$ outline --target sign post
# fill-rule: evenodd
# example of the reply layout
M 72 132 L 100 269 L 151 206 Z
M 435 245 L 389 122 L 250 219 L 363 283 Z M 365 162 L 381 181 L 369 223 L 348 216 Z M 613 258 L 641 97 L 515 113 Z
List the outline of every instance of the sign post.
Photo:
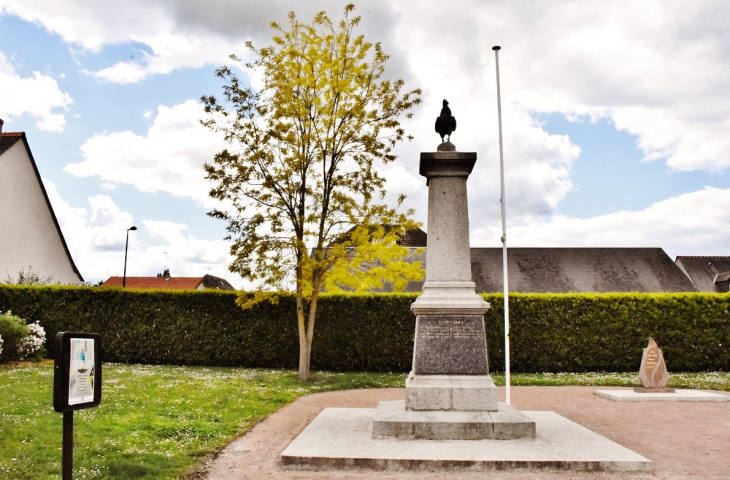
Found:
M 73 480 L 73 410 L 99 406 L 101 400 L 102 382 L 101 339 L 97 333 L 59 332 L 55 338 L 54 387 L 54 409 L 58 412 L 63 412 L 62 480 Z

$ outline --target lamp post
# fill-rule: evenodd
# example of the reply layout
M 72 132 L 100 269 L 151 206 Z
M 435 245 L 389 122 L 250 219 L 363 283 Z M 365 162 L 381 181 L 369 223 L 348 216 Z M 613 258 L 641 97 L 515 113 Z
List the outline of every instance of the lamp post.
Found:
M 126 288 L 126 275 L 127 259 L 128 243 L 129 235 L 129 231 L 137 231 L 137 226 L 133 226 L 129 228 L 128 227 L 126 236 L 125 255 L 124 271 L 123 282 L 123 288 Z

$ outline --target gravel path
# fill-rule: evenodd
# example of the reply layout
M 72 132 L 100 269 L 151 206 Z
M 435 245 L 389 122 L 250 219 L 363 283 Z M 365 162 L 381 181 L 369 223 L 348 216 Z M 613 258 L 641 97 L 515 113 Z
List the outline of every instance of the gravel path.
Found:
M 456 479 L 473 480 L 487 478 L 491 480 L 542 479 L 548 480 L 629 479 L 696 480 L 730 479 L 730 402 L 613 402 L 594 395 L 595 387 L 512 387 L 512 405 L 521 410 L 549 410 L 554 411 L 652 460 L 654 467 L 654 475 L 595 473 L 520 471 L 471 472 L 466 471 L 420 472 L 327 471 L 319 472 L 291 470 L 280 466 L 279 455 L 294 438 L 326 407 L 347 407 L 376 408 L 379 401 L 405 399 L 405 389 L 376 389 L 343 391 L 313 394 L 301 398 L 261 422 L 208 461 L 191 479 L 200 480 L 268 479 L 287 480 L 363 480 L 373 478 L 390 480 L 403 479 L 446 480 Z M 503 400 L 503 387 L 499 389 Z

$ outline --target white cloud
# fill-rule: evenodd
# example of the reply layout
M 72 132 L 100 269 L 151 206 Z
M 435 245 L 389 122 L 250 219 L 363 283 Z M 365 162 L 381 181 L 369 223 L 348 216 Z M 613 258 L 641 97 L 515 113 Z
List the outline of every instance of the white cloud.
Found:
M 24 20 L 42 25 L 50 31 L 60 35 L 65 42 L 79 45 L 88 50 L 97 51 L 105 45 L 129 41 L 131 36 L 153 36 L 162 31 L 168 30 L 171 26 L 163 6 L 162 2 L 132 0 L 125 2 L 117 2 L 110 0 L 105 0 L 94 2 L 86 2 L 75 0 L 55 0 L 51 2 L 43 0 L 4 0 L 0 9 L 3 13 L 16 15 Z
M 387 74 L 409 79 L 409 86 L 424 86 L 428 105 L 436 105 L 444 95 L 454 98 L 454 106 L 493 96 L 493 44 L 502 44 L 504 104 L 514 103 L 527 112 L 559 112 L 571 117 L 610 118 L 618 128 L 636 135 L 647 160 L 663 158 L 671 168 L 683 171 L 702 169 L 721 170 L 730 167 L 730 140 L 725 134 L 730 126 L 730 99 L 726 86 L 730 81 L 730 38 L 725 33 L 730 6 L 721 0 L 703 2 L 632 0 L 609 2 L 512 2 L 456 0 L 450 4 L 449 15 L 444 16 L 442 7 L 420 1 L 390 3 L 379 1 L 361 5 L 355 13 L 364 17 L 360 30 L 368 39 L 383 40 L 387 52 L 394 55 Z M 94 75 L 116 82 L 135 82 L 151 74 L 165 74 L 177 69 L 224 63 L 229 53 L 247 54 L 242 42 L 252 39 L 260 45 L 269 43 L 272 33 L 268 23 L 274 19 L 285 25 L 287 11 L 296 10 L 300 19 L 308 21 L 317 10 L 324 9 L 338 19 L 342 1 L 296 2 L 289 0 L 216 1 L 212 2 L 145 0 L 86 2 L 79 0 L 6 0 L 0 11 L 43 25 L 69 43 L 97 51 L 108 45 L 138 42 L 150 48 L 139 61 L 121 62 L 99 70 Z M 492 99 L 481 103 L 492 108 Z
M 128 131 L 98 134 L 85 142 L 81 147 L 84 161 L 67 165 L 63 168 L 76 176 L 83 177 L 95 176 L 109 184 L 129 184 L 143 192 L 164 192 L 180 197 L 190 197 L 208 206 L 213 204 L 208 196 L 209 182 L 205 180 L 204 163 L 212 161 L 214 154 L 226 147 L 220 135 L 212 132 L 198 123 L 204 114 L 201 106 L 192 100 L 172 107 L 159 106 L 153 123 L 144 137 Z
M 495 104 L 480 99 L 496 96 L 493 45 L 500 44 L 503 107 L 530 112 L 560 112 L 571 118 L 608 118 L 620 129 L 637 136 L 638 146 L 646 154 L 646 160 L 663 159 L 674 170 L 722 170 L 730 167 L 730 97 L 726 86 L 730 81 L 730 38 L 725 33 L 730 7 L 726 2 L 661 2 L 632 0 L 620 2 L 492 2 L 452 1 L 448 17 L 437 8 L 422 8 L 422 2 L 399 2 L 394 4 L 401 14 L 397 37 L 408 54 L 412 69 L 426 88 L 427 111 L 436 113 L 440 97 L 448 97 L 463 120 L 492 136 Z M 505 130 L 528 131 L 526 118 L 518 124 L 505 122 Z M 480 103 L 479 115 L 465 115 L 464 106 Z M 461 130 L 454 135 L 458 146 L 465 146 Z M 517 145 L 525 138 L 516 136 Z
M 57 109 L 67 109 L 73 101 L 69 95 L 60 90 L 56 81 L 52 78 L 37 71 L 33 72 L 33 76 L 21 77 L 2 52 L 0 52 L 0 112 L 9 125 L 12 121 L 12 116 L 19 116 L 25 114 L 31 115 L 37 119 L 37 127 L 42 130 L 53 131 L 62 131 L 66 122 L 64 114 L 58 113 Z
M 643 210 L 637 211 L 622 211 L 585 219 L 581 219 L 558 216 L 513 227 L 508 216 L 508 245 L 516 247 L 662 247 L 672 257 L 679 255 L 730 255 L 730 246 L 726 240 L 730 235 L 730 189 L 708 188 L 674 197 L 658 202 Z M 472 235 L 472 246 L 499 246 L 500 227 L 496 224 L 475 230 Z
M 634 136 L 647 161 L 662 160 L 673 170 L 723 170 L 730 166 L 730 97 L 726 85 L 730 83 L 730 38 L 724 33 L 730 7 L 724 2 L 662 2 L 640 1 L 610 2 L 482 2 L 454 0 L 446 17 L 439 8 L 425 8 L 422 1 L 393 3 L 400 15 L 394 38 L 406 53 L 412 75 L 407 86 L 424 88 L 424 103 L 416 112 L 416 120 L 405 124 L 417 141 L 399 147 L 399 162 L 405 171 L 416 175 L 419 151 L 434 150 L 439 141 L 431 126 L 446 97 L 459 124 L 452 141 L 460 151 L 478 151 L 479 158 L 468 183 L 473 237 L 484 241 L 488 229 L 493 243 L 500 237 L 499 163 L 494 46 L 501 45 L 500 60 L 507 208 L 511 226 L 558 225 L 557 207 L 573 187 L 571 171 L 581 152 L 568 136 L 549 135 L 535 119 L 535 113 L 560 113 L 576 121 L 593 121 L 604 118 Z M 416 208 L 419 220 L 426 222 L 426 196 L 424 191 L 413 193 L 405 205 Z M 566 233 L 560 240 L 562 246 L 575 244 L 575 236 Z M 398 177 L 390 184 L 394 191 L 405 190 Z
M 500 209 L 499 201 L 500 193 L 498 130 L 496 108 L 496 90 L 494 96 L 477 95 L 465 81 L 451 89 L 445 86 L 439 91 L 424 95 L 424 112 L 434 112 L 429 120 L 405 121 L 406 129 L 416 137 L 415 141 L 398 147 L 399 157 L 395 165 L 386 169 L 390 194 L 402 192 L 410 195 L 404 206 L 416 209 L 418 220 L 426 222 L 427 211 L 425 178 L 418 176 L 420 151 L 435 151 L 441 139 L 434 131 L 433 123 L 441 108 L 441 100 L 447 96 L 457 121 L 457 129 L 453 135 L 452 141 L 459 151 L 477 151 L 477 161 L 468 182 L 470 217 L 473 225 L 488 222 L 499 221 Z M 580 150 L 566 135 L 550 135 L 530 116 L 530 112 L 519 104 L 503 104 L 505 175 L 507 202 L 514 222 L 525 222 L 551 215 L 572 188 L 570 176 L 573 164 L 579 158 Z
M 134 41 L 148 46 L 152 53 L 144 53 L 140 61 L 120 62 L 92 73 L 98 77 L 112 82 L 123 83 L 137 82 L 153 74 L 165 74 L 178 69 L 223 64 L 231 53 L 246 56 L 245 40 L 269 41 L 274 34 L 269 24 L 274 20 L 285 24 L 289 10 L 296 10 L 300 19 L 308 22 L 318 10 L 327 10 L 334 18 L 338 18 L 345 4 L 337 0 L 310 2 L 293 2 L 289 0 L 221 0 L 203 3 L 192 0 L 169 2 L 165 0 L 130 0 L 123 2 L 105 1 L 59 0 L 49 2 L 42 0 L 4 0 L 0 13 L 14 14 L 25 20 L 36 23 L 61 36 L 64 41 L 94 52 L 101 51 L 105 45 L 121 44 Z M 388 36 L 388 28 L 393 22 L 393 14 L 386 1 L 371 1 L 357 13 L 367 17 L 364 22 L 370 30 L 380 31 L 380 38 Z
M 231 261 L 230 250 L 230 244 L 222 240 L 202 240 L 190 235 L 182 233 L 187 230 L 187 226 L 173 222 L 145 220 L 144 225 L 149 235 L 154 239 L 166 244 L 169 266 L 173 267 L 177 275 L 182 276 L 204 275 L 210 269 L 210 273 L 225 278 L 233 275 L 225 269 Z
M 118 63 L 93 73 L 96 77 L 115 83 L 132 83 L 140 81 L 150 75 L 165 74 L 183 68 L 196 68 L 211 64 L 220 65 L 226 63 L 230 54 L 242 50 L 243 45 L 220 38 L 210 36 L 182 35 L 166 32 L 153 38 L 148 38 L 143 41 L 154 46 L 154 53 L 150 54 L 143 52 L 142 61 L 138 62 L 127 61 Z
M 104 194 L 88 198 L 88 208 L 74 208 L 62 199 L 52 181 L 43 180 L 46 190 L 75 263 L 86 280 L 94 283 L 115 275 L 122 275 L 124 267 L 124 254 L 128 228 L 135 224 L 132 215 L 119 209 L 112 199 Z M 225 278 L 235 286 L 240 287 L 244 285 L 243 279 L 227 270 L 231 260 L 228 243 L 221 240 L 205 240 L 183 233 L 188 226 L 166 221 L 142 220 L 142 225 L 137 224 L 138 230 L 129 232 L 129 242 L 127 276 L 152 276 L 162 272 L 165 265 L 165 251 L 167 255 L 167 267 L 174 276 L 201 276 L 209 274 Z

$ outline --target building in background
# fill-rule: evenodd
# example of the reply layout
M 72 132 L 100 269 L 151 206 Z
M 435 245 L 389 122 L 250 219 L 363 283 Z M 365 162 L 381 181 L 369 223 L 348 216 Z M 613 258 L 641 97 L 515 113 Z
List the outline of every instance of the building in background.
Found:
M 182 290 L 202 290 L 206 289 L 227 290 L 232 291 L 236 289 L 226 280 L 209 274 L 201 277 L 172 277 L 167 269 L 163 274 L 159 274 L 155 277 L 126 277 L 126 288 L 135 289 L 159 289 Z M 113 276 L 101 284 L 101 287 L 123 287 L 123 277 Z
M 30 270 L 41 277 L 52 277 L 54 282 L 65 284 L 78 284 L 84 281 L 72 258 L 45 189 L 24 132 L 2 132 L 2 120 L 0 120 L 0 281 L 16 279 L 21 270 L 26 272 Z
M 570 247 L 524 248 L 515 247 L 508 250 L 510 292 L 523 293 L 610 293 L 631 292 L 654 293 L 711 291 L 728 291 L 727 282 L 730 277 L 730 257 L 678 257 L 676 264 L 662 248 L 609 248 Z M 501 247 L 491 248 L 471 248 L 472 279 L 477 293 L 503 293 L 503 252 Z M 427 270 L 427 233 L 421 229 L 407 231 L 398 242 L 412 251 L 405 259 L 410 262 L 420 261 Z M 405 288 L 405 292 L 420 293 L 426 279 L 419 282 L 409 282 Z M 704 259 L 698 267 L 689 267 L 691 274 L 682 266 L 680 259 Z M 378 292 L 392 292 L 392 285 L 384 285 Z M 694 277 L 700 277 L 703 281 L 694 281 Z
M 727 291 L 727 282 L 723 290 L 709 290 L 707 286 L 700 288 L 679 264 L 679 259 L 689 257 L 679 257 L 675 264 L 662 248 L 518 248 L 509 248 L 508 255 L 510 292 L 523 293 L 610 293 L 631 292 L 654 293 L 711 291 Z M 478 293 L 503 293 L 502 248 L 491 248 L 471 248 L 472 277 Z M 405 289 L 406 292 L 422 292 L 423 282 L 409 282 Z M 426 251 L 417 256 L 414 247 L 409 259 L 420 260 L 427 270 Z M 727 276 L 719 275 L 719 279 L 730 277 L 730 263 L 727 263 Z M 712 284 L 711 279 L 704 283 Z
M 621 292 L 662 293 L 696 291 L 695 286 L 676 263 L 666 253 L 662 248 L 510 248 L 508 252 L 510 291 L 525 293 L 598 293 Z M 502 261 L 502 248 L 471 248 L 472 275 L 478 292 L 503 292 Z
M 676 260 L 677 265 L 681 268 L 692 281 L 699 292 L 711 292 L 720 293 L 729 291 L 730 269 L 730 256 L 678 256 Z

